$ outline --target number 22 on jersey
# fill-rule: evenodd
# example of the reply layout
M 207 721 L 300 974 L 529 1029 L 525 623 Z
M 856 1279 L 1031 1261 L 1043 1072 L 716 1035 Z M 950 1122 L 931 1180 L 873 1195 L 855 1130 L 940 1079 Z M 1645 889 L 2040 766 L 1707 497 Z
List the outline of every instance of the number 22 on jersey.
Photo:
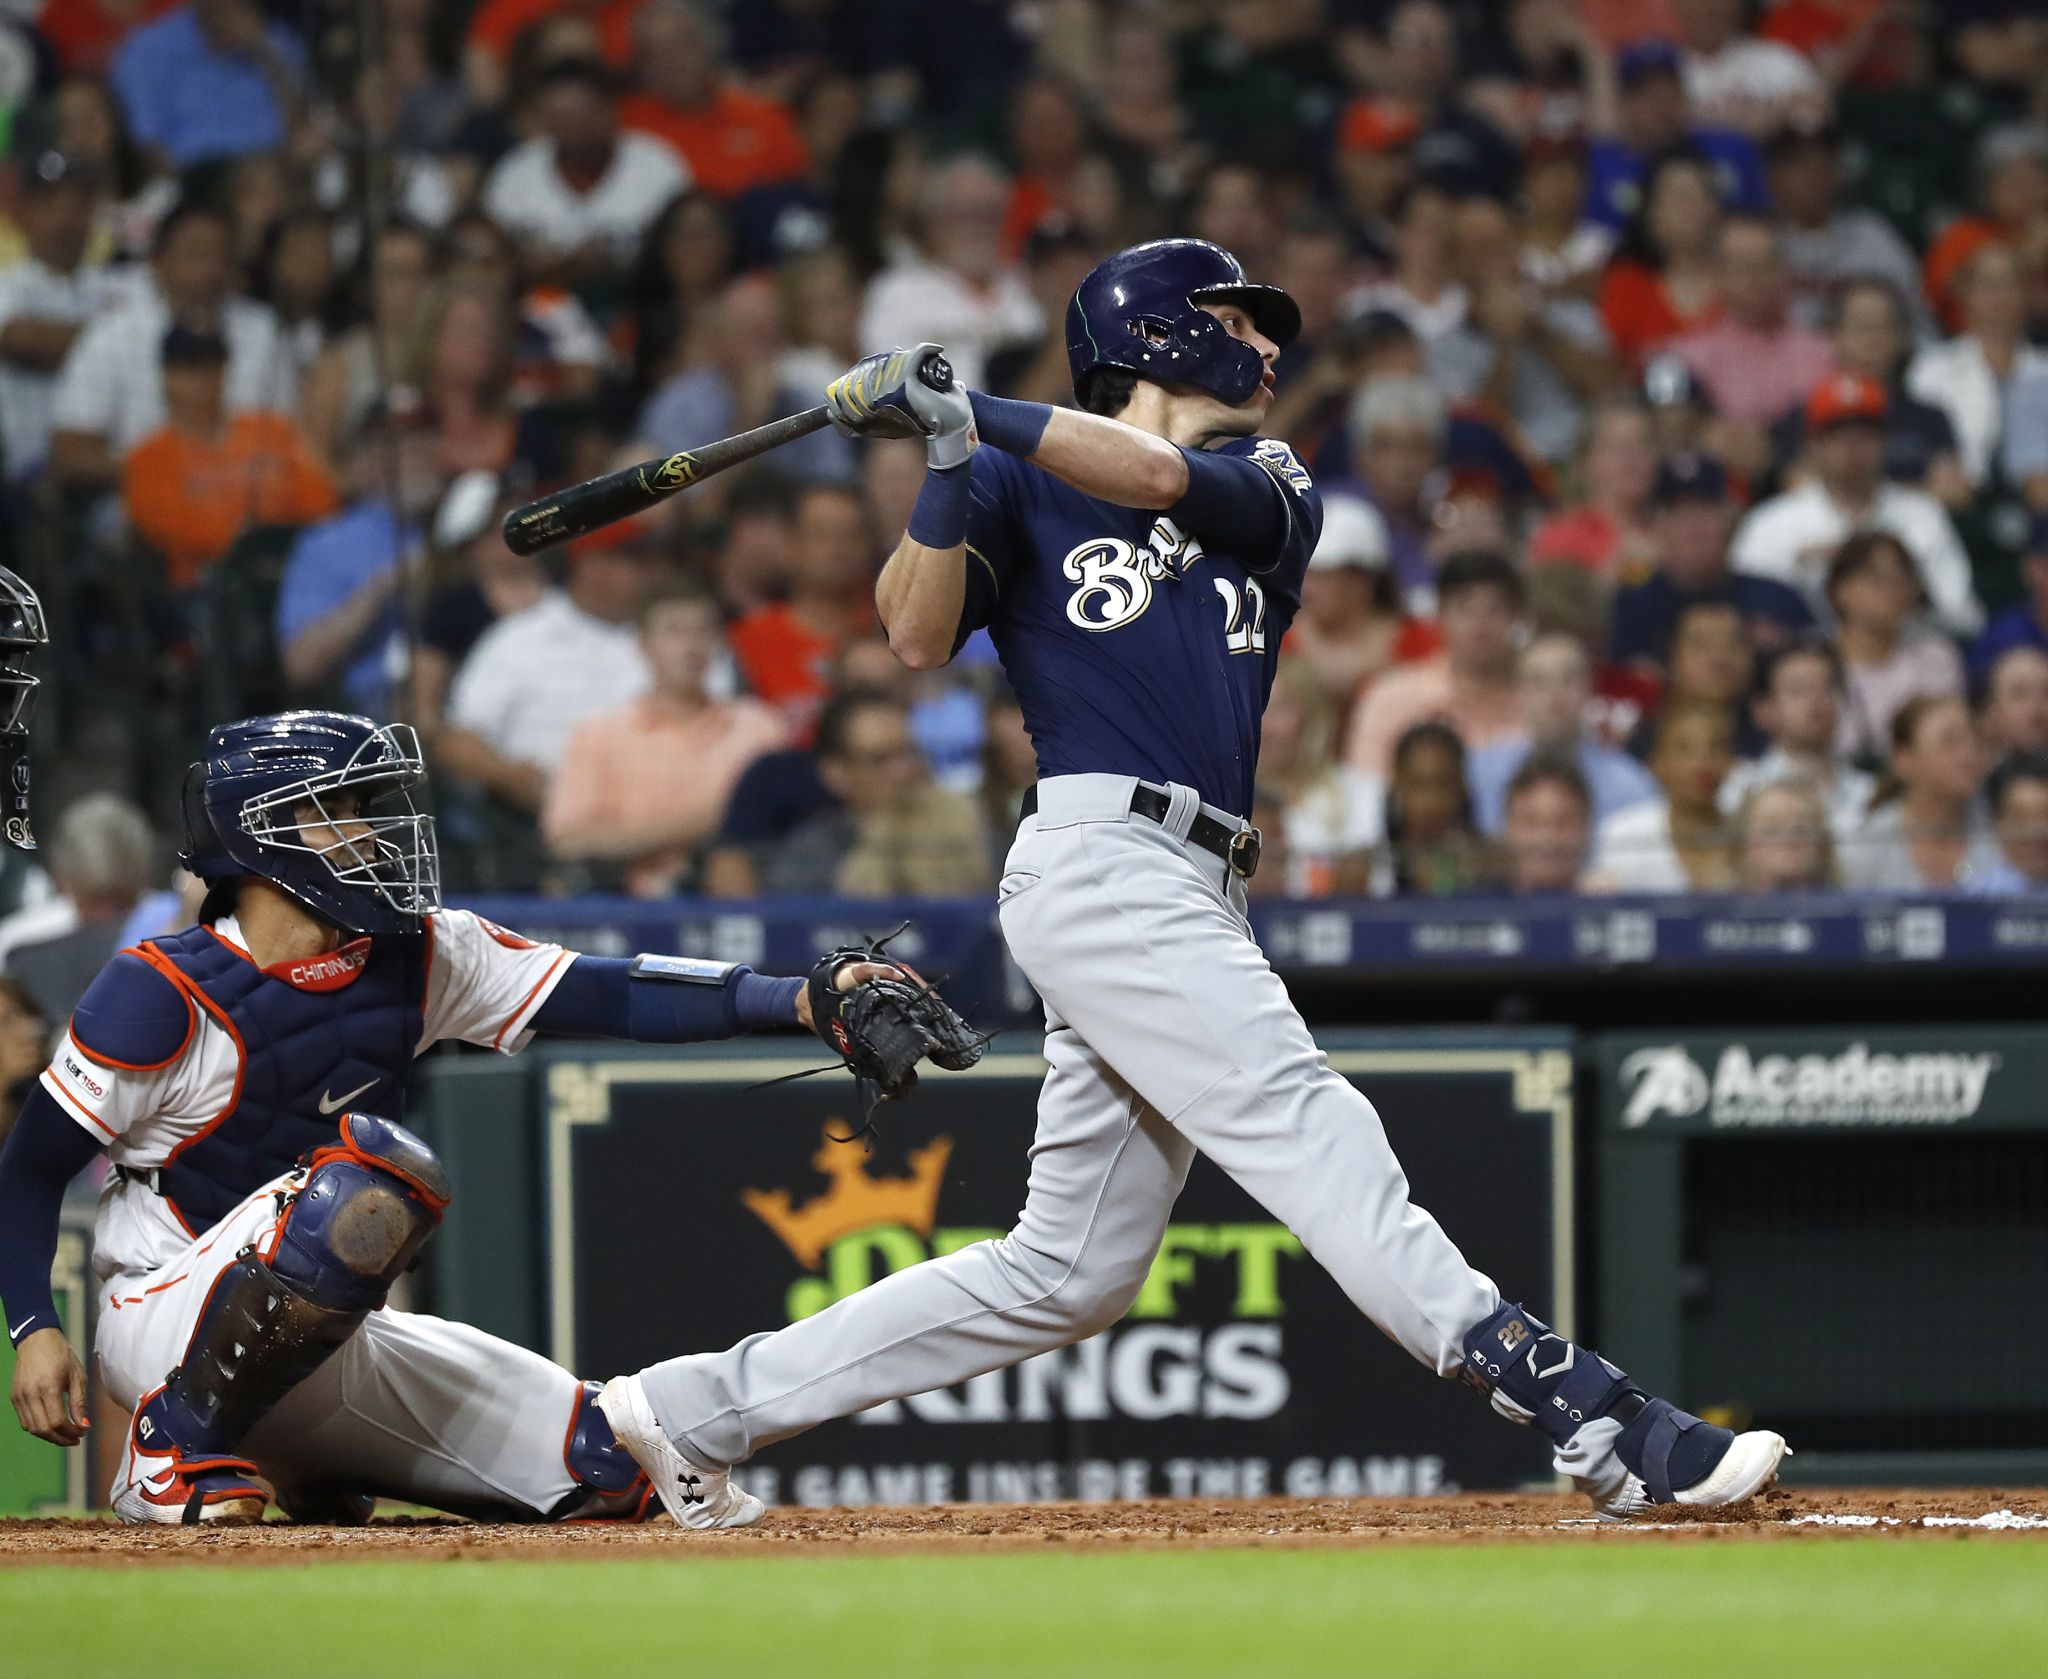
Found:
M 1257 582 L 1247 578 L 1241 589 L 1227 577 L 1217 576 L 1211 580 L 1224 603 L 1226 624 L 1225 637 L 1226 648 L 1231 654 L 1262 653 L 1266 650 L 1265 629 L 1266 603 L 1264 592 Z

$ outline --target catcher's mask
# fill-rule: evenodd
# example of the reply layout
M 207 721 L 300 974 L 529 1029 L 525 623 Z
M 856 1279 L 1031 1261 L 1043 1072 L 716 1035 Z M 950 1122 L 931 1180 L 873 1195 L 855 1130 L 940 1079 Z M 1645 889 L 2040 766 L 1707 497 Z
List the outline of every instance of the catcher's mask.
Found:
M 4 787 L 4 837 L 8 844 L 28 853 L 37 849 L 29 817 L 30 776 L 29 725 L 39 680 L 26 669 L 31 655 L 49 641 L 46 620 L 37 593 L 12 571 L 0 566 L 0 787 Z
M 269 880 L 326 923 L 351 934 L 413 933 L 440 904 L 439 870 L 433 818 L 416 808 L 411 794 L 425 783 L 426 771 L 416 735 L 408 725 L 378 725 L 366 717 L 308 709 L 247 719 L 213 729 L 202 761 L 188 772 L 184 800 L 186 839 L 180 862 L 205 881 L 250 874 Z

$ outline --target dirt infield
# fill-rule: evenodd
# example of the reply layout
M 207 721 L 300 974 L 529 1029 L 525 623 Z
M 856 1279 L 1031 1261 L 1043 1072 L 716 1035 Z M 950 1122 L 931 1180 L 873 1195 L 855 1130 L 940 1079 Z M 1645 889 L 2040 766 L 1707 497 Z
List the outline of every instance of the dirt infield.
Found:
M 753 1530 L 707 1535 L 687 1533 L 668 1523 L 517 1527 L 398 1517 L 356 1529 L 297 1527 L 274 1521 L 259 1528 L 219 1530 L 121 1527 L 105 1519 L 0 1521 L 0 1567 L 63 1562 L 90 1566 L 182 1562 L 257 1564 L 307 1561 L 311 1552 L 333 1557 L 449 1559 L 588 1558 L 620 1554 L 819 1554 L 837 1550 L 930 1552 L 947 1550 L 1280 1547 L 1338 1548 L 1477 1540 L 1529 1543 L 1619 1543 L 1785 1539 L 1830 1535 L 2048 1540 L 2048 1488 L 2002 1490 L 1774 1490 L 1758 1499 L 1711 1514 L 1664 1509 L 1620 1527 L 1592 1522 L 1582 1500 L 1552 1494 L 1344 1500 L 1193 1501 L 813 1510 L 781 1507 Z

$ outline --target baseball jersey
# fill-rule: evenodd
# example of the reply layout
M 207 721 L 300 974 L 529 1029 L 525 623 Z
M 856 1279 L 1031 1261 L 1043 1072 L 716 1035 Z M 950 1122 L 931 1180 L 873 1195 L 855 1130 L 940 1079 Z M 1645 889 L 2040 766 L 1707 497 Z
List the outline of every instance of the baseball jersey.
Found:
M 1283 637 L 1299 605 L 1301 581 L 1321 525 L 1321 501 L 1293 449 L 1276 439 L 1242 438 L 1223 443 L 1214 453 L 1244 458 L 1264 471 L 1245 474 L 1247 494 L 1280 496 L 1286 533 L 1276 553 L 1238 554 L 1164 513 L 1126 508 L 1088 496 L 1020 459 L 986 444 L 972 455 L 966 565 L 968 589 L 959 637 L 987 625 L 1036 749 L 1039 776 L 1105 772 L 1194 787 L 1204 801 L 1243 816 L 1251 809 L 1262 719 Z
M 164 1066 L 141 1071 L 107 1065 L 86 1053 L 68 1030 L 40 1081 L 117 1165 L 143 1169 L 160 1166 L 180 1142 L 206 1129 L 236 1097 L 242 1053 L 232 1036 L 210 1013 L 202 1010 L 182 1051 Z M 426 998 L 417 1053 L 444 1039 L 458 1039 L 511 1053 L 531 1039 L 530 1023 L 572 957 L 562 946 L 524 940 L 467 911 L 445 910 L 431 916 Z M 116 1178 L 103 1191 L 94 1237 L 94 1269 L 99 1278 L 155 1268 L 191 1241 L 163 1200 L 145 1185 Z M 275 965 L 275 976 L 301 989 L 331 991 L 337 1011 L 347 1008 L 346 950 L 329 957 Z M 231 916 L 212 924 L 218 937 L 243 948 L 238 922 Z M 364 1092 L 363 1107 L 376 1112 L 375 1092 Z

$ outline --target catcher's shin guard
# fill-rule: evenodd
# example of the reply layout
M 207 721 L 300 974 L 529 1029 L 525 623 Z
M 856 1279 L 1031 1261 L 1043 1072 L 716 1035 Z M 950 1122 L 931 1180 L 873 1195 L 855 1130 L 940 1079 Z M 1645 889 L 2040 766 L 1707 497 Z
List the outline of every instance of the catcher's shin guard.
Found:
M 449 1194 L 439 1162 L 420 1140 L 392 1121 L 354 1114 L 343 1117 L 338 1143 L 314 1152 L 302 1168 L 304 1179 L 285 1191 L 284 1212 L 268 1250 L 245 1249 L 213 1284 L 180 1365 L 166 1380 L 152 1431 L 184 1453 L 218 1455 L 232 1450 L 267 1411 L 350 1337 L 412 1261 L 439 1222 Z
M 582 1520 L 645 1521 L 659 1511 L 648 1475 L 618 1440 L 607 1415 L 595 1403 L 602 1387 L 596 1382 L 584 1382 L 579 1392 L 564 1443 L 564 1460 L 577 1486 L 545 1515 L 549 1521 Z

